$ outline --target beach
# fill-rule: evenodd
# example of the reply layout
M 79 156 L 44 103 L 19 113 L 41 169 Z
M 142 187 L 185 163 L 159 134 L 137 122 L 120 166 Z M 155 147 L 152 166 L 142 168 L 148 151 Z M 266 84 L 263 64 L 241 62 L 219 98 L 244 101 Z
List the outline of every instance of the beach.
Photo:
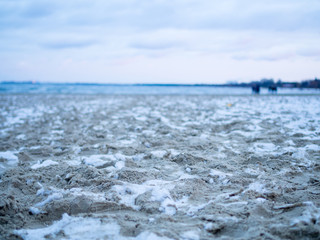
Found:
M 320 95 L 301 96 L 297 95 L 284 96 L 270 95 L 264 96 L 154 95 L 16 94 L 1 94 L 0 102 L 0 239 L 161 239 L 320 239 Z

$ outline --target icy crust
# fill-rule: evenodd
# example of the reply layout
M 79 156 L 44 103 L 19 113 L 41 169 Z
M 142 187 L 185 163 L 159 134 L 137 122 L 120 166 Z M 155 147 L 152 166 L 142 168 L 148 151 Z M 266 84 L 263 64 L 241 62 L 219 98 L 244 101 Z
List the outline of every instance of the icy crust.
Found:
M 50 160 L 49 158 L 48 160 L 46 160 L 42 162 L 38 161 L 37 163 L 30 167 L 33 169 L 36 169 L 44 167 L 48 167 L 48 166 L 60 164 L 58 162 Z
M 235 97 L 187 96 L 126 96 L 2 95 L 0 99 L 0 178 L 0 239 L 19 237 L 26 239 L 238 239 L 318 239 L 320 235 L 319 215 L 320 127 L 320 117 L 319 98 L 315 96 L 257 96 Z
M 120 227 L 117 223 L 109 221 L 103 221 L 99 218 L 85 217 L 72 217 L 67 214 L 63 214 L 62 219 L 45 228 L 39 229 L 18 230 L 14 232 L 26 240 L 30 240 L 55 239 L 68 239 L 72 240 L 83 239 L 108 239 L 131 240 L 171 240 L 166 237 L 162 237 L 152 233 L 146 231 L 141 233 L 136 237 L 125 237 L 120 234 Z
M 18 158 L 15 154 L 17 153 L 15 152 L 10 151 L 6 151 L 4 152 L 0 152 L 0 174 L 2 173 L 8 169 L 13 167 L 17 165 L 18 163 Z

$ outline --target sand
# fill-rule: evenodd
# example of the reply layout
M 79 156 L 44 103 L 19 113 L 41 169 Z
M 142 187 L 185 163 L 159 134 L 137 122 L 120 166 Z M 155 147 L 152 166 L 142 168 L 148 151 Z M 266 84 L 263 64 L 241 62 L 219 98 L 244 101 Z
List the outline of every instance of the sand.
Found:
M 320 239 L 320 98 L 315 96 L 155 96 L 25 95 L 0 95 L 0 239 L 200 239 Z

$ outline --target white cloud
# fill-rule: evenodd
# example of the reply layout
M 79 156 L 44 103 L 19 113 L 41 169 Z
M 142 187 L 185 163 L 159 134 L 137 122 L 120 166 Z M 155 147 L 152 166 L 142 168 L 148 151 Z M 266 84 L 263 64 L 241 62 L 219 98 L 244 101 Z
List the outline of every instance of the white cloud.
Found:
M 297 80 L 320 75 L 319 62 L 319 51 L 320 33 L 318 29 L 320 2 L 315 0 L 271 0 L 267 1 L 231 0 L 220 1 L 214 0 L 199 1 L 193 0 L 124 0 L 96 1 L 72 0 L 68 1 L 28 0 L 11 1 L 3 0 L 0 4 L 0 39 L 1 63 L 0 80 L 15 80 L 36 79 L 44 81 L 127 82 L 222 82 L 232 79 L 250 80 L 265 77 L 283 78 L 285 80 Z M 293 67 L 300 71 L 291 71 Z

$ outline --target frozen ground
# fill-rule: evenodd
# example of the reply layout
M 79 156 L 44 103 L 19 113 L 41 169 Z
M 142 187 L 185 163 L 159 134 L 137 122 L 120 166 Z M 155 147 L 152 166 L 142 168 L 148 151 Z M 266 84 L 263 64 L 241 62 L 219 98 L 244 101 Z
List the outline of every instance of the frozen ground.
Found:
M 0 239 L 135 239 L 261 239 L 320 239 L 320 96 L 235 96 L 231 97 L 189 96 L 98 96 L 76 95 L 0 95 Z

